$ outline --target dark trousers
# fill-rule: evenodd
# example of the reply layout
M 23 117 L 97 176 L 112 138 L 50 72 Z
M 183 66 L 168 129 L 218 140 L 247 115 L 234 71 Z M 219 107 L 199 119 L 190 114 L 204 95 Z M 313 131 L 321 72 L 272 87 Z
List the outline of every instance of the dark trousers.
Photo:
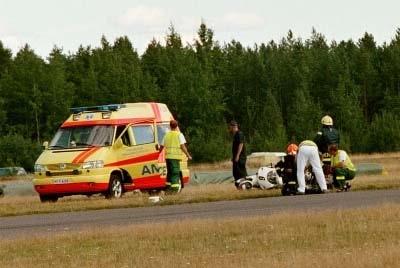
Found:
M 233 163 L 232 170 L 235 183 L 235 186 L 238 187 L 239 185 L 239 180 L 247 176 L 246 163 L 246 159 L 241 159 L 237 162 L 233 161 Z

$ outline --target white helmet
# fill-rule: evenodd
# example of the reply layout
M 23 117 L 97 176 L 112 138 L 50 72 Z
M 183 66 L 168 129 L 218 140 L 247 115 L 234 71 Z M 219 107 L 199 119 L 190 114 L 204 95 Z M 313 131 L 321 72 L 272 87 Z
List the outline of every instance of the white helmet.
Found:
M 329 126 L 332 126 L 333 124 L 333 119 L 328 115 L 324 116 L 321 120 L 321 124 Z

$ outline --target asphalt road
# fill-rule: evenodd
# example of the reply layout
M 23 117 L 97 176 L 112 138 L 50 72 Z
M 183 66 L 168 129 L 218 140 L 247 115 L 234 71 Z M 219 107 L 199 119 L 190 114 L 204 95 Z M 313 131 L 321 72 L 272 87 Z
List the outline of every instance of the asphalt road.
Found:
M 61 213 L 7 217 L 0 217 L 0 239 L 12 239 L 20 237 L 50 235 L 87 229 L 114 226 L 122 226 L 136 224 L 177 221 L 188 219 L 217 219 L 231 217 L 242 217 L 260 215 L 269 215 L 273 213 L 292 211 L 318 211 L 330 209 L 338 209 L 359 208 L 388 203 L 400 204 L 400 190 L 382 190 L 378 191 L 363 191 L 314 195 L 252 199 L 236 201 L 226 201 L 192 204 L 161 206 L 156 205 L 152 207 L 133 208 Z

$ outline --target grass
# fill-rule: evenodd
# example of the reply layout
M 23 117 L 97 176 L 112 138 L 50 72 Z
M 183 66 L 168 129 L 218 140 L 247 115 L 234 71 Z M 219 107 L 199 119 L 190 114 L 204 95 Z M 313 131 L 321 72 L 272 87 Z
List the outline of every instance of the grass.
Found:
M 0 246 L 1 267 L 164 267 L 336 267 L 397 267 L 400 262 L 400 204 L 387 204 L 377 207 L 360 209 L 317 212 L 286 213 L 246 218 L 235 218 L 212 220 L 188 220 L 177 222 L 136 225 L 87 230 L 51 236 L 34 237 L 14 240 L 3 240 Z
M 62 198 L 56 203 L 40 203 L 38 196 L 23 196 L 19 197 L 7 196 L 0 198 L 0 216 L 10 216 L 45 213 L 76 211 L 115 208 L 120 208 L 146 206 L 150 206 L 155 205 L 148 202 L 148 194 L 141 194 L 127 193 L 122 199 L 116 200 L 105 200 L 103 197 L 97 196 L 89 198 L 80 196 Z M 193 203 L 226 200 L 232 200 L 254 198 L 268 197 L 280 195 L 280 190 L 264 190 L 238 191 L 230 184 L 209 184 L 211 185 L 190 186 L 186 187 L 181 194 L 174 196 L 168 196 L 158 205 L 166 205 L 188 203 Z M 400 165 L 398 165 L 400 158 L 400 153 L 393 153 L 389 154 L 357 155 L 352 156 L 354 163 L 368 162 L 381 163 L 385 169 L 384 175 L 361 175 L 356 177 L 352 183 L 353 187 L 352 190 L 371 190 L 395 188 L 400 189 Z M 218 164 L 201 166 L 192 167 L 197 170 L 208 168 L 218 168 Z M 219 168 L 221 168 L 228 163 L 222 163 Z
M 106 199 L 101 196 L 94 196 L 90 198 L 79 196 L 61 198 L 57 203 L 40 203 L 38 196 L 10 197 L 5 197 L 0 200 L 0 216 L 11 216 L 46 213 L 77 211 L 116 208 L 138 207 L 149 206 L 155 206 L 148 201 L 149 194 L 133 193 L 127 193 L 122 199 Z M 189 203 L 209 202 L 223 200 L 235 200 L 276 196 L 280 195 L 280 190 L 263 191 L 259 190 L 242 192 L 235 189 L 232 185 L 223 184 L 211 185 L 189 186 L 183 190 L 181 194 L 164 196 L 164 201 L 156 205 L 167 205 Z

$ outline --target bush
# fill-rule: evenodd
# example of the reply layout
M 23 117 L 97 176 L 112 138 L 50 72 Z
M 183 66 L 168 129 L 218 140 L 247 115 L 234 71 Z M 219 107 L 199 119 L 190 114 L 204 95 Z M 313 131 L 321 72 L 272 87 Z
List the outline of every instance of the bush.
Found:
M 40 153 L 41 149 L 37 144 L 32 142 L 30 139 L 26 139 L 20 135 L 15 134 L 0 137 L 0 164 L 2 167 L 11 166 L 20 166 L 24 167 L 28 171 L 33 171 L 34 162 Z
M 389 112 L 385 112 L 381 114 L 376 116 L 375 116 L 371 124 L 370 132 L 369 137 L 369 152 L 379 152 L 396 151 L 400 150 L 400 117 Z

